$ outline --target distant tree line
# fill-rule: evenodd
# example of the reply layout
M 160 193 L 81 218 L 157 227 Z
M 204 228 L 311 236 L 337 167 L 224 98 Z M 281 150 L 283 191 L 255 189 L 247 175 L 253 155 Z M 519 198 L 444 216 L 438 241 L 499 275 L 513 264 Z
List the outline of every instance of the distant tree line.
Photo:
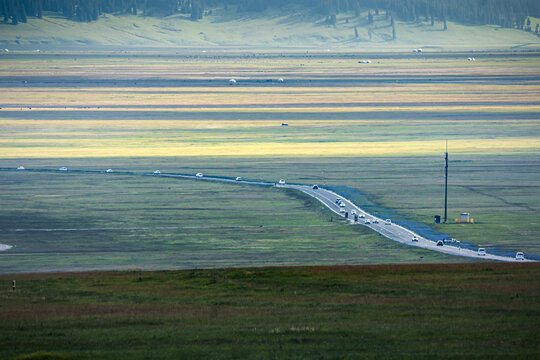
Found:
M 517 28 L 532 31 L 527 26 L 527 16 L 540 17 L 540 1 L 536 0 L 0 0 L 0 20 L 6 23 L 16 24 L 27 21 L 27 17 L 42 17 L 44 11 L 61 14 L 70 20 L 86 22 L 97 20 L 101 14 L 139 14 L 147 16 L 164 16 L 179 13 L 189 14 L 193 20 L 198 20 L 210 13 L 211 9 L 219 6 L 240 11 L 260 11 L 270 8 L 281 8 L 286 5 L 294 4 L 305 7 L 322 16 L 326 16 L 329 23 L 335 22 L 336 14 L 353 11 L 358 17 L 362 9 L 369 9 L 369 22 L 373 22 L 372 12 L 378 15 L 380 11 L 384 11 L 385 16 L 412 22 L 430 22 L 432 26 L 435 21 L 446 24 L 447 20 L 468 24 L 482 25 L 488 24 L 511 28 Z

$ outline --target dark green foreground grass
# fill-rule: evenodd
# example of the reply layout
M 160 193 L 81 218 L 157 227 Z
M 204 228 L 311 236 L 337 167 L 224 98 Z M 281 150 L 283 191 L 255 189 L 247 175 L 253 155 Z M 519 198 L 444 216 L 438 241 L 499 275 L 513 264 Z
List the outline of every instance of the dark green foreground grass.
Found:
M 540 314 L 540 266 L 536 264 L 467 264 L 349 266 L 341 267 L 255 268 L 161 272 L 114 272 L 67 274 L 0 275 L 0 358 L 9 359 L 40 351 L 49 352 L 71 359 L 361 359 L 443 358 L 448 359 L 480 359 L 537 358 L 540 352 L 539 326 Z M 11 279 L 17 279 L 17 292 L 10 292 Z

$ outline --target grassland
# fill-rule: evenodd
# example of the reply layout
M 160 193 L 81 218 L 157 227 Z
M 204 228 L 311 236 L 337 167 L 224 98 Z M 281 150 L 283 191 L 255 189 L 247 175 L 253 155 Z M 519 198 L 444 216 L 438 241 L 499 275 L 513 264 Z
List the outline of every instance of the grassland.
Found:
M 58 359 L 176 359 L 180 358 L 201 359 L 355 359 L 359 358 L 380 359 L 509 359 L 536 358 L 539 351 L 539 266 L 535 264 L 474 264 L 440 265 L 412 265 L 333 267 L 256 268 L 162 272 L 101 272 L 70 274 L 0 275 L 0 359 L 10 359 L 41 351 L 56 355 Z M 17 280 L 17 291 L 10 293 L 11 279 Z
M 449 220 L 467 210 L 475 220 L 475 225 L 445 224 L 435 228 L 459 239 L 485 246 L 540 254 L 538 213 L 539 195 L 539 66 L 536 54 L 488 54 L 471 64 L 462 54 L 416 55 L 408 54 L 382 55 L 367 68 L 348 55 L 245 56 L 241 55 L 107 54 L 17 54 L 0 57 L 0 107 L 0 168 L 56 169 L 62 166 L 88 170 L 161 171 L 273 180 L 284 178 L 292 182 L 325 184 L 356 189 L 355 201 L 370 210 L 429 224 L 442 210 L 442 156 L 447 138 L 451 156 Z M 17 246 L 11 252 L 25 252 L 6 257 L 4 272 L 23 271 L 29 263 L 35 269 L 102 268 L 171 268 L 195 266 L 441 261 L 450 259 L 391 245 L 375 235 L 329 223 L 329 214 L 311 203 L 271 190 L 255 190 L 252 196 L 234 186 L 170 182 L 180 197 L 160 187 L 154 178 L 118 177 L 116 182 L 101 175 L 2 172 L 1 200 L 6 206 L 0 218 L 2 229 L 27 229 L 31 232 L 4 232 L 2 242 Z M 203 244 L 210 237 L 230 250 L 238 236 L 248 254 L 258 241 L 277 252 L 259 257 L 232 256 L 220 263 L 218 253 L 194 262 L 187 261 L 217 244 Z M 210 228 L 198 238 L 198 244 L 177 261 L 173 260 L 193 235 L 176 227 L 176 221 L 190 221 L 195 229 Z M 79 231 L 36 234 L 35 229 L 92 229 L 96 223 L 101 230 L 97 235 Z M 263 221 L 264 231 L 256 234 L 221 228 L 234 224 L 249 228 Z M 74 254 L 92 241 L 98 245 L 100 257 Z M 139 242 L 148 253 L 150 243 L 158 244 L 154 258 L 143 253 L 127 256 Z M 215 211 L 204 211 L 207 201 L 219 195 Z M 115 228 L 150 229 L 142 238 L 137 229 L 125 234 Z M 111 198 L 117 192 L 127 202 L 120 207 Z M 305 243 L 310 255 L 293 250 L 300 243 Z M 238 86 L 227 86 L 230 76 L 239 79 Z M 69 258 L 59 252 L 63 246 L 71 248 Z M 45 253 L 48 242 L 54 244 L 55 252 Z M 285 84 L 266 81 L 285 76 Z M 272 229 L 269 224 L 284 224 L 283 230 Z M 159 209 L 148 219 L 146 208 Z M 333 251 L 324 247 L 330 243 L 337 245 Z M 197 204 L 196 218 L 189 212 Z M 290 232 L 292 243 L 283 237 Z M 310 225 L 322 227 L 315 233 Z
M 393 42 L 390 22 L 383 13 L 374 17 L 374 24 L 367 24 L 367 9 L 357 17 L 351 12 L 338 15 L 336 25 L 325 24 L 325 18 L 308 11 L 303 11 L 293 6 L 287 6 L 277 11 L 245 12 L 237 13 L 234 9 L 212 8 L 212 14 L 199 21 L 191 21 L 187 15 L 176 15 L 163 18 L 121 15 L 104 15 L 96 22 L 86 23 L 69 21 L 62 17 L 46 13 L 43 19 L 29 19 L 28 23 L 15 26 L 0 24 L 2 35 L 0 42 L 7 46 L 23 46 L 40 49 L 61 46 L 78 46 L 82 49 L 92 46 L 96 48 L 109 46 L 109 50 L 127 46 L 150 47 L 177 47 L 212 48 L 218 46 L 249 48 L 273 48 L 280 52 L 284 48 L 339 49 L 350 51 L 364 51 L 368 50 L 386 51 L 390 48 L 410 50 L 421 45 L 424 49 L 441 50 L 465 49 L 470 50 L 529 48 L 538 49 L 539 39 L 534 34 L 519 30 L 501 28 L 497 26 L 470 26 L 448 23 L 448 31 L 442 31 L 442 24 L 396 22 L 397 39 Z M 359 34 L 355 38 L 355 26 Z M 370 30 L 372 37 L 367 36 Z
M 61 174 L 46 172 L 0 172 L 2 208 L 0 212 L 2 241 L 15 247 L 2 255 L 0 273 L 113 269 L 183 269 L 237 266 L 289 265 L 305 264 L 336 264 L 420 262 L 441 262 L 456 261 L 454 257 L 418 250 L 390 242 L 378 235 L 360 227 L 351 227 L 326 212 L 321 204 L 294 192 L 192 181 L 118 174 Z

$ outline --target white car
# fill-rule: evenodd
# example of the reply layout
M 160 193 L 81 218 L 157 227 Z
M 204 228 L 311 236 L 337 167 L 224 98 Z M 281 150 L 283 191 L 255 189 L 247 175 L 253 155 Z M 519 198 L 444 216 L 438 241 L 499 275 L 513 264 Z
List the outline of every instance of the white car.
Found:
M 345 213 L 346 212 L 345 208 L 340 208 L 339 211 L 341 213 Z
M 359 217 L 360 218 L 365 218 L 365 215 L 364 214 L 360 214 Z
M 106 173 L 113 173 L 113 170 L 112 169 L 108 169 L 107 168 Z
M 16 169 L 19 170 L 25 170 L 24 166 L 20 166 Z
M 198 172 L 195 176 L 198 178 L 202 178 L 203 176 L 203 174 L 199 172 L 199 174 Z
M 63 167 L 59 168 L 59 171 L 67 171 L 68 170 L 67 167 Z
M 385 221 L 385 225 L 391 225 L 392 224 L 391 219 L 386 219 Z
M 517 252 L 515 256 L 515 260 L 521 261 L 525 260 L 524 255 L 524 253 L 522 252 Z
M 286 183 L 284 179 L 280 179 L 278 182 L 279 185 L 284 185 Z
M 418 242 L 418 236 L 414 235 L 412 239 L 412 242 Z
M 157 175 L 161 174 L 160 170 L 155 170 L 157 171 L 153 171 L 155 172 L 152 174 Z
M 232 86 L 237 84 L 237 83 L 236 79 L 230 79 L 229 81 L 229 85 L 230 85 Z
M 477 252 L 477 255 L 480 256 L 486 256 L 486 252 L 485 248 L 479 248 Z
M 372 223 L 374 224 L 378 224 L 379 222 L 379 220 L 377 219 L 373 219 Z
M 243 180 L 242 177 L 237 177 L 236 176 L 235 181 L 242 181 Z
M 351 210 L 351 215 L 356 215 L 357 214 L 356 210 L 352 209 L 354 210 Z
M 364 224 L 371 224 L 371 223 L 370 219 L 366 219 L 364 222 Z
M 341 202 L 340 201 L 339 205 L 342 209 L 343 208 L 346 206 L 345 203 Z

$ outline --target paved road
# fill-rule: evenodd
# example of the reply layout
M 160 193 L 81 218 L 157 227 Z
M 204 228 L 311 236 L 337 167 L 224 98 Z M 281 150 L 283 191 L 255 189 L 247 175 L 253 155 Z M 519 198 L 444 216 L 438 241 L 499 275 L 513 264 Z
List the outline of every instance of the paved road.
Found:
M 336 201 L 337 198 L 341 199 L 344 204 L 345 213 L 348 213 L 351 224 L 365 226 L 392 240 L 408 245 L 440 252 L 452 255 L 483 259 L 510 262 L 518 261 L 513 257 L 490 254 L 488 249 L 486 256 L 479 256 L 477 251 L 461 248 L 457 246 L 446 244 L 442 246 L 437 246 L 435 241 L 422 237 L 412 231 L 394 223 L 386 224 L 385 220 L 370 214 L 353 203 L 349 200 L 329 190 L 323 188 L 313 189 L 312 186 L 305 185 L 287 184 L 279 185 L 273 182 L 255 181 L 237 181 L 234 179 L 208 176 L 198 177 L 194 175 L 168 174 L 143 174 L 149 176 L 178 178 L 193 179 L 199 181 L 210 181 L 262 186 L 273 186 L 298 190 L 318 200 L 338 216 L 345 217 L 344 213 L 340 212 L 340 207 Z M 0 251 L 8 250 L 12 246 L 0 244 Z M 359 217 L 357 222 L 354 221 L 353 209 Z M 412 240 L 415 235 L 419 241 L 412 242 Z M 88 171 L 94 173 L 105 173 L 102 171 Z M 535 261 L 526 259 L 519 262 Z M 366 219 L 370 220 L 369 224 L 364 223 Z M 379 221 L 374 224 L 373 220 Z M 3 170 L 13 170 L 11 169 L 0 169 Z M 128 173 L 134 175 L 134 173 Z
M 349 216 L 349 221 L 353 224 L 365 226 L 392 240 L 408 245 L 440 252 L 452 255 L 491 260 L 510 262 L 516 261 L 514 257 L 501 256 L 490 254 L 488 249 L 485 256 L 481 256 L 475 251 L 457 246 L 446 244 L 442 246 L 437 246 L 435 241 L 425 238 L 414 232 L 399 225 L 393 223 L 386 225 L 385 220 L 370 214 L 356 205 L 354 203 L 331 191 L 323 188 L 313 189 L 312 186 L 290 184 L 278 185 L 275 183 L 266 182 L 244 181 L 239 182 L 233 179 L 203 176 L 201 179 L 193 175 L 160 174 L 161 176 L 168 177 L 176 177 L 194 179 L 202 181 L 215 181 L 246 184 L 264 186 L 274 186 L 295 189 L 313 197 L 318 200 L 338 216 L 345 217 L 345 213 L 340 213 L 340 206 L 336 203 L 336 199 L 340 198 L 345 205 L 345 211 Z M 354 222 L 353 209 L 359 217 L 358 222 Z M 412 240 L 415 235 L 419 241 L 412 242 Z M 366 219 L 370 220 L 369 224 L 364 223 Z M 373 219 L 379 222 L 373 224 Z M 532 261 L 527 259 L 519 262 L 528 261 Z
M 362 209 L 347 199 L 329 190 L 321 188 L 315 190 L 311 186 L 299 185 L 279 185 L 279 186 L 296 189 L 305 193 L 315 198 L 321 202 L 333 212 L 340 216 L 346 216 L 340 212 L 340 206 L 335 202 L 338 197 L 345 205 L 345 211 L 349 214 L 350 222 L 368 227 L 373 230 L 390 239 L 407 245 L 414 246 L 453 255 L 509 262 L 516 261 L 514 257 L 509 257 L 490 254 L 488 249 L 486 256 L 479 256 L 477 252 L 469 249 L 465 249 L 458 246 L 446 244 L 442 246 L 437 246 L 435 241 L 422 237 L 414 232 L 399 225 L 393 223 L 386 225 L 385 220 L 372 215 Z M 359 215 L 359 222 L 354 222 L 354 218 L 351 214 L 353 210 Z M 411 241 L 415 235 L 419 240 L 416 242 Z M 366 219 L 370 220 L 370 224 L 365 224 Z M 373 219 L 379 222 L 374 224 Z M 523 260 L 527 262 L 532 260 Z

